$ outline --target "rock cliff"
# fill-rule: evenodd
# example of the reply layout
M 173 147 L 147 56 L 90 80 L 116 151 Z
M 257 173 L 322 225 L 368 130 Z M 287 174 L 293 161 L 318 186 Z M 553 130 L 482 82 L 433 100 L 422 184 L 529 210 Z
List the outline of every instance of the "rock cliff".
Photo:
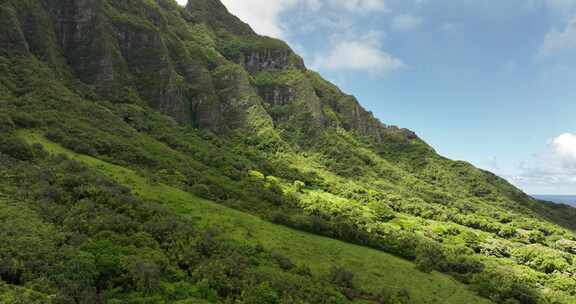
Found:
M 309 123 L 320 128 L 344 128 L 381 142 L 384 133 L 400 131 L 381 123 L 362 107 L 355 98 L 348 96 L 306 68 L 302 59 L 284 42 L 267 37 L 258 36 L 250 27 L 228 12 L 219 0 L 191 0 L 184 9 L 171 0 L 144 1 L 142 5 L 135 5 L 134 1 L 80 0 L 52 0 L 34 1 L 5 0 L 13 5 L 0 8 L 3 26 L 12 30 L 2 32 L 0 43 L 3 52 L 33 53 L 47 62 L 57 63 L 64 62 L 71 72 L 94 92 L 96 98 L 121 103 L 144 103 L 174 118 L 177 122 L 211 130 L 218 133 L 239 129 L 247 129 L 263 124 L 278 128 L 309 115 Z M 412 132 L 401 130 L 409 140 L 417 137 Z

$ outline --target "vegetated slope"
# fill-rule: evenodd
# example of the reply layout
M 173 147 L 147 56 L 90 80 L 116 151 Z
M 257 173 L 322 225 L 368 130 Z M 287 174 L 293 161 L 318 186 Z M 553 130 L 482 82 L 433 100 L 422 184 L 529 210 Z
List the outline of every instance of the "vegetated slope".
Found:
M 21 136 L 30 144 L 41 144 L 51 155 L 65 155 L 72 160 L 77 161 L 127 187 L 143 198 L 160 203 L 167 208 L 191 220 L 199 231 L 210 229 L 226 236 L 227 240 L 234 240 L 250 246 L 261 246 L 270 251 L 287 269 L 299 265 L 307 265 L 314 274 L 330 279 L 334 266 L 340 266 L 356 275 L 350 278 L 356 286 L 360 286 L 369 293 L 361 296 L 384 302 L 386 296 L 394 297 L 395 294 L 403 292 L 415 303 L 489 303 L 489 301 L 479 298 L 460 284 L 447 276 L 436 273 L 428 274 L 418 271 L 412 263 L 376 250 L 366 248 L 272 224 L 254 216 L 202 199 L 182 190 L 146 179 L 129 169 L 107 163 L 88 156 L 77 154 L 50 142 L 34 133 L 25 133 Z
M 0 0 L 0 147 L 9 177 L 19 172 L 10 187 L 12 200 L 27 202 L 32 210 L 17 218 L 9 207 L 3 213 L 16 220 L 37 223 L 34 242 L 46 239 L 50 246 L 70 246 L 71 251 L 60 268 L 55 268 L 62 256 L 39 259 L 37 253 L 21 256 L 6 248 L 0 255 L 6 266 L 0 276 L 5 281 L 47 294 L 59 293 L 59 301 L 175 301 L 192 297 L 215 301 L 296 301 L 309 295 L 328 303 L 351 299 L 387 302 L 405 300 L 407 295 L 383 286 L 379 297 L 366 279 L 356 286 L 350 284 L 351 272 L 341 268 L 360 269 L 339 256 L 329 279 L 286 268 L 285 259 L 270 257 L 263 232 L 254 233 L 265 248 L 226 243 L 205 247 L 206 238 L 212 241 L 212 232 L 186 231 L 188 210 L 174 208 L 163 221 L 184 221 L 183 225 L 149 225 L 149 214 L 167 213 L 147 204 L 146 189 L 157 189 L 144 184 L 129 186 L 140 198 L 115 188 L 94 172 L 63 176 L 78 164 L 47 156 L 40 147 L 24 142 L 22 129 L 29 129 L 74 152 L 131 170 L 151 184 L 165 184 L 278 224 L 380 250 L 413 261 L 423 272 L 438 270 L 451 275 L 497 303 L 573 303 L 576 289 L 574 258 L 576 251 L 573 221 L 559 213 L 554 205 L 541 205 L 500 178 L 462 162 L 455 162 L 439 156 L 411 131 L 381 124 L 354 99 L 306 68 L 300 58 L 282 41 L 257 36 L 248 26 L 229 14 L 217 0 L 192 0 L 184 10 L 171 0 L 68 0 Z M 40 194 L 27 196 L 15 190 L 34 189 L 41 172 L 47 173 L 49 190 L 39 187 Z M 304 278 L 308 284 L 295 286 L 294 299 L 284 298 L 290 293 L 277 283 Z M 232 272 L 228 256 L 251 257 L 256 249 L 260 254 Z M 76 279 L 66 267 L 88 271 L 79 285 L 67 286 Z M 15 235 L 5 236 L 17 246 L 23 246 Z M 166 229 L 180 231 L 172 236 L 164 236 Z M 243 233 L 228 224 L 229 234 Z M 120 201 L 140 201 L 124 208 Z M 289 256 L 292 247 L 277 249 Z M 374 276 L 395 276 L 377 270 Z M 421 295 L 432 290 L 422 287 Z

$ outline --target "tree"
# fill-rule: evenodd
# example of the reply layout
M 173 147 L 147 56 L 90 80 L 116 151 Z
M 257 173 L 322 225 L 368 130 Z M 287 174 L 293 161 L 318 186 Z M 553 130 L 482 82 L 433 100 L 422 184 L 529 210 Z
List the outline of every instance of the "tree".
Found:
M 430 272 L 433 270 L 440 270 L 444 268 L 446 263 L 446 258 L 444 254 L 442 246 L 438 243 L 434 241 L 424 241 L 420 244 L 419 244 L 416 250 L 416 264 L 418 268 L 422 271 L 426 272 Z
M 249 170 L 248 173 L 248 177 L 251 182 L 263 183 L 267 180 L 266 179 L 265 175 L 258 171 L 254 170 Z
M 331 268 L 330 275 L 330 281 L 335 285 L 339 287 L 346 288 L 350 288 L 350 289 L 354 287 L 353 281 L 354 277 L 354 273 L 342 267 L 336 266 L 335 266 Z
M 0 136 L 0 153 L 3 153 L 12 157 L 19 160 L 26 161 L 33 159 L 34 155 L 32 150 L 30 146 L 23 140 L 13 135 L 8 136 Z
M 142 291 L 151 292 L 159 288 L 161 270 L 159 266 L 155 262 L 143 257 L 137 256 L 128 256 L 125 261 L 124 268 L 127 273 L 128 278 L 130 279 L 135 288 Z
M 241 304 L 274 304 L 279 303 L 280 298 L 277 293 L 274 289 L 270 287 L 269 283 L 265 282 L 260 284 L 254 288 L 249 288 L 242 293 L 241 300 Z

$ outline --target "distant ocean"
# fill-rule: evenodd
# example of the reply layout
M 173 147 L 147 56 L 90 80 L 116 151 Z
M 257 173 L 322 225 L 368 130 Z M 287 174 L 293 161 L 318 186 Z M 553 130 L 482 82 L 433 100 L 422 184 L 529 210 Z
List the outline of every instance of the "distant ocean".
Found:
M 576 195 L 531 195 L 535 198 L 538 199 L 557 203 L 561 203 L 571 205 L 575 207 L 576 207 Z

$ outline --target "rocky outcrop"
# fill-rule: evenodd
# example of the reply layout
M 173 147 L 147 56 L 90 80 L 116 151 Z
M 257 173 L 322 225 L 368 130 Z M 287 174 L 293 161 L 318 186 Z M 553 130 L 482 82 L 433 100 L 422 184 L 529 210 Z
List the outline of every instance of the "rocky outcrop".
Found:
M 320 99 L 317 95 L 311 82 L 306 76 L 306 72 L 295 68 L 286 70 L 272 71 L 267 71 L 260 73 L 255 76 L 255 81 L 258 92 L 266 104 L 270 114 L 278 124 L 290 123 L 289 128 L 295 127 L 290 121 L 300 125 L 303 121 L 303 117 L 306 117 L 305 122 L 312 127 L 320 130 L 324 124 L 325 117 L 322 108 L 322 103 Z
M 171 61 L 166 47 L 159 33 L 153 30 L 123 25 L 116 25 L 115 29 L 122 54 L 128 64 L 130 72 L 136 79 L 136 86 L 141 96 L 147 100 L 149 104 L 164 113 L 173 117 L 179 122 L 183 124 L 190 122 L 188 103 L 185 99 L 184 93 L 186 86 L 181 77 L 176 71 Z
M 296 97 L 296 91 L 293 87 L 286 85 L 279 85 L 275 86 L 263 86 L 258 89 L 259 94 L 263 99 L 264 101 L 272 106 L 285 105 L 290 104 L 295 101 Z
M 259 96 L 249 80 L 249 76 L 241 66 L 233 64 L 220 67 L 213 73 L 213 77 L 220 104 L 224 120 L 227 122 L 227 126 L 233 129 L 243 129 L 254 132 L 261 132 L 261 130 L 272 129 L 274 126 L 271 118 L 264 108 L 262 100 Z
M 188 79 L 193 85 L 191 92 L 191 122 L 193 127 L 212 130 L 217 133 L 222 133 L 227 131 L 228 129 L 223 113 L 223 108 L 216 92 L 212 77 L 209 71 L 198 66 L 197 69 L 190 69 L 187 74 L 188 75 Z
M 66 53 L 70 53 L 75 51 L 83 45 L 83 40 L 85 40 L 96 30 L 95 21 L 97 16 L 97 12 L 100 8 L 102 3 L 98 0 L 61 0 L 54 8 L 52 12 L 55 18 L 56 33 L 60 44 Z
M 56 35 L 67 62 L 75 71 L 78 77 L 87 84 L 93 85 L 102 97 L 113 101 L 126 102 L 124 91 L 133 86 L 136 99 L 144 99 L 148 104 L 182 123 L 190 123 L 190 111 L 185 97 L 184 86 L 180 80 L 180 76 L 176 73 L 159 29 L 166 26 L 164 17 L 158 10 L 145 6 L 136 15 L 116 16 L 113 9 L 122 9 L 123 3 L 107 3 L 102 0 L 65 0 L 57 2 L 52 11 Z M 104 4 L 109 6 L 105 11 Z
M 302 70 L 306 69 L 303 60 L 298 56 L 294 54 L 292 50 L 287 47 L 285 48 L 266 48 L 247 51 L 241 59 L 241 63 L 251 75 L 264 71 L 276 71 L 291 68 L 296 68 Z
M 396 126 L 388 126 L 382 123 L 370 112 L 365 110 L 359 103 L 355 97 L 346 95 L 337 101 L 334 108 L 342 119 L 342 126 L 343 128 L 357 132 L 362 135 L 370 137 L 376 140 L 376 142 L 380 142 L 383 140 L 385 133 L 390 133 L 390 132 L 402 134 L 408 139 L 416 139 L 417 137 L 415 133 L 407 129 L 402 129 Z
M 50 12 L 52 16 L 54 30 L 57 42 L 67 63 L 75 73 L 77 77 L 85 83 L 93 86 L 99 95 L 107 99 L 116 100 L 125 86 L 129 84 L 131 77 L 127 70 L 126 63 L 117 49 L 117 45 L 114 39 L 114 33 L 104 12 L 104 2 L 100 0 L 68 0 L 56 1 L 52 0 Z
M 190 0 L 185 10 L 170 0 L 142 1 L 142 5 L 134 6 L 125 1 L 99 0 L 5 0 L 12 5 L 0 5 L 0 24 L 4 30 L 0 31 L 1 52 L 29 53 L 52 63 L 59 60 L 68 66 L 83 83 L 93 88 L 98 98 L 123 103 L 145 103 L 174 118 L 177 122 L 211 130 L 220 133 L 238 129 L 271 129 L 275 127 L 303 127 L 320 130 L 324 128 L 343 128 L 381 141 L 385 132 L 403 133 L 407 138 L 417 138 L 413 132 L 382 124 L 361 106 L 355 98 L 346 95 L 319 76 L 311 77 L 302 60 L 286 43 L 276 39 L 256 35 L 250 27 L 231 14 L 219 0 Z M 262 82 L 254 81 L 264 74 L 272 78 Z M 197 24 L 205 24 L 210 30 Z

